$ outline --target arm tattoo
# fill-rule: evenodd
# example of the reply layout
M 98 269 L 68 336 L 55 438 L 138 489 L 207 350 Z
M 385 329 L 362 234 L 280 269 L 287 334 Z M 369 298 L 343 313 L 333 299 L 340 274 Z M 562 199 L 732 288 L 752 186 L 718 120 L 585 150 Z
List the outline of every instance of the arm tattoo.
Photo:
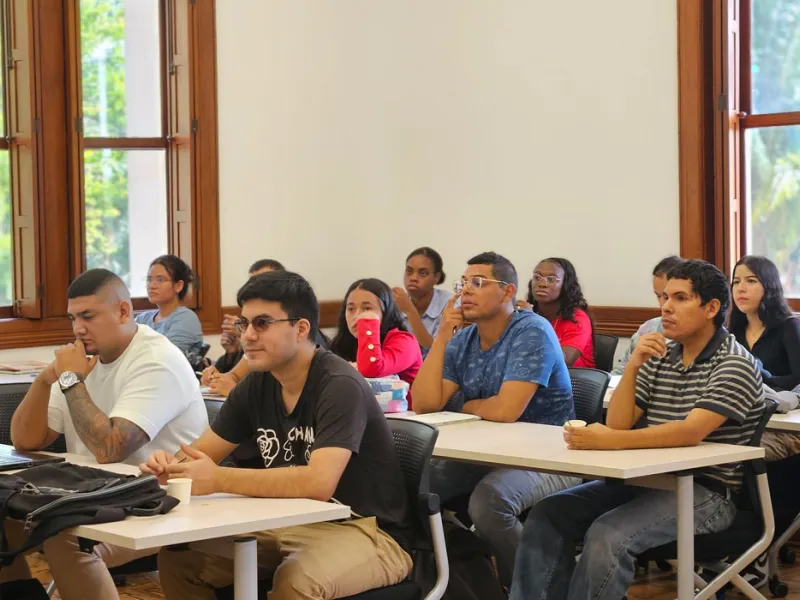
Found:
M 97 407 L 92 400 L 84 384 L 80 383 L 67 391 L 65 395 L 72 421 L 78 435 L 85 445 L 95 456 L 99 463 L 121 462 L 150 441 L 148 436 L 140 427 L 125 419 L 116 417 L 110 418 Z

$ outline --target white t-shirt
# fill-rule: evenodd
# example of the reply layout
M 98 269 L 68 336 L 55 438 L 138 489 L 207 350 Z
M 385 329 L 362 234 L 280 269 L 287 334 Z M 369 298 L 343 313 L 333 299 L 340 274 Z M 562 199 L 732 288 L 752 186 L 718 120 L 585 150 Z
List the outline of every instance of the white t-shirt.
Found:
M 150 441 L 123 462 L 130 464 L 138 464 L 145 461 L 150 454 L 159 449 L 172 453 L 178 451 L 180 443 L 192 443 L 209 427 L 207 413 L 193 369 L 182 352 L 166 338 L 144 325 L 138 325 L 137 332 L 128 347 L 118 359 L 109 364 L 97 363 L 85 381 L 86 388 L 94 404 L 110 418 L 119 417 L 134 423 L 148 435 Z M 65 396 L 57 383 L 52 385 L 48 413 L 48 428 L 65 435 L 67 451 L 91 458 L 93 454 L 83 443 L 74 427 Z

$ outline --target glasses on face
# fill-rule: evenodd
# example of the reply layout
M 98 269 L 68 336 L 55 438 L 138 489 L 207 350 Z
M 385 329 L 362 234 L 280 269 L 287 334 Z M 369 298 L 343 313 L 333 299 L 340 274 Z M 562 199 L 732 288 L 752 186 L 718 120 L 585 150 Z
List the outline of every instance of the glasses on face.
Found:
M 251 324 L 256 332 L 261 333 L 267 330 L 272 325 L 276 323 L 287 322 L 292 323 L 300 319 L 296 318 L 274 319 L 265 315 L 259 315 L 250 320 L 243 317 L 239 317 L 234 324 L 238 333 L 243 334 Z
M 480 289 L 488 283 L 496 283 L 499 285 L 508 285 L 508 283 L 504 281 L 475 276 L 468 278 L 463 278 L 459 281 L 455 282 L 454 287 L 455 292 L 459 293 L 468 286 L 474 289 Z
M 152 283 L 159 285 L 172 281 L 168 278 L 163 276 L 158 276 L 152 277 L 148 276 L 145 281 L 149 285 Z
M 534 283 L 538 285 L 543 282 L 548 286 L 551 286 L 557 283 L 562 281 L 562 279 L 555 276 L 543 276 L 538 274 L 534 274 L 532 279 Z

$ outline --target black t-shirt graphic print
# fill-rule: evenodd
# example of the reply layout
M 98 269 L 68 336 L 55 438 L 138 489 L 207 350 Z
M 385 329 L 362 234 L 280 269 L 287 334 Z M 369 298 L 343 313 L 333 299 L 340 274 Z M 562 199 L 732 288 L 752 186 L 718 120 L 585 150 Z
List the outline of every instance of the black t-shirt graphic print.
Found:
M 340 479 L 334 497 L 360 515 L 376 517 L 381 528 L 405 545 L 410 530 L 409 511 L 405 485 L 389 427 L 370 387 L 357 371 L 345 361 L 326 350 L 318 349 L 310 366 L 305 386 L 292 413 L 287 415 L 281 396 L 281 386 L 270 373 L 251 373 L 233 389 L 211 427 L 217 435 L 235 445 L 255 439 L 259 454 L 240 466 L 248 468 L 274 468 L 306 466 L 314 450 L 329 447 L 348 449 L 353 453 Z

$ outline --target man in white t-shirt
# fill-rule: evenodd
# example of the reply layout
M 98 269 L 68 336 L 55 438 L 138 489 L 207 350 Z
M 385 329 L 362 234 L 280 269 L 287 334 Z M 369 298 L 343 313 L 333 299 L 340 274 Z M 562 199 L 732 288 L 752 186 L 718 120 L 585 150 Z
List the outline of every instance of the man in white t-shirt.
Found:
M 65 435 L 67 451 L 104 463 L 121 462 L 137 465 L 158 449 L 173 453 L 196 438 L 208 427 L 207 414 L 193 370 L 180 350 L 164 337 L 145 326 L 135 324 L 129 291 L 119 277 L 105 269 L 93 269 L 79 276 L 70 286 L 68 292 L 68 311 L 77 341 L 56 351 L 55 360 L 37 377 L 12 419 L 11 434 L 15 447 L 22 450 L 37 450 L 49 446 L 61 432 Z M 108 568 L 154 552 L 134 552 L 105 544 L 97 544 L 91 553 L 82 552 L 74 536 L 61 534 L 45 542 L 43 548 L 62 600 L 116 599 L 118 595 Z M 3 569 L 2 578 L 7 581 L 31 576 L 22 557 L 12 567 Z M 22 535 L 7 528 L 10 537 Z

